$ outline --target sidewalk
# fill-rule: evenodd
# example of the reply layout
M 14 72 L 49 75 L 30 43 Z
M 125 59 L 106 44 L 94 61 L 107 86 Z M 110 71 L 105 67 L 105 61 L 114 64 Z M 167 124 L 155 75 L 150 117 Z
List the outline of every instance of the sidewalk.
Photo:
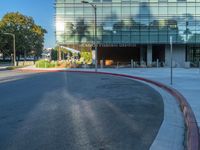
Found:
M 0 71 L 6 70 L 7 66 L 0 66 Z
M 6 70 L 7 67 L 12 66 L 12 64 L 0 64 L 0 71 L 2 71 Z

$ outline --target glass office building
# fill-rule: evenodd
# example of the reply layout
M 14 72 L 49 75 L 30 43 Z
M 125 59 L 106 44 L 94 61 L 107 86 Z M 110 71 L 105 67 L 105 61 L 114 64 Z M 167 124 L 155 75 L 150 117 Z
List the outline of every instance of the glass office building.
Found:
M 97 6 L 97 30 L 98 52 L 98 59 L 120 61 L 124 61 L 133 60 L 139 62 L 143 61 L 148 65 L 158 60 L 167 66 L 170 61 L 170 36 L 172 37 L 173 43 L 174 65 L 183 67 L 186 61 L 190 61 L 194 65 L 198 63 L 200 59 L 200 0 L 94 0 L 91 2 Z M 56 10 L 55 20 L 56 24 L 56 39 L 57 43 L 71 47 L 76 45 L 87 46 L 91 46 L 94 42 L 94 11 L 90 4 L 82 4 L 80 0 L 56 0 L 55 6 Z

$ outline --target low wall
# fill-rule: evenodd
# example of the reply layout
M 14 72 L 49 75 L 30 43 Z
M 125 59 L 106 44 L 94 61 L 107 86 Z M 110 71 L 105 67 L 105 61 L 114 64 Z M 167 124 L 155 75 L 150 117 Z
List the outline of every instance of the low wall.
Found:
M 36 63 L 33 61 L 17 61 L 18 66 L 25 66 L 34 65 Z

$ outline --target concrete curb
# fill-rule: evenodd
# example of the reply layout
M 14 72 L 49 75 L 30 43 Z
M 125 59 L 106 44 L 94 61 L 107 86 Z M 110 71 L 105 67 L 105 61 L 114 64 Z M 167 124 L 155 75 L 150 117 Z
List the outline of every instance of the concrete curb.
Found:
M 174 89 L 166 85 L 159 82 L 144 78 L 136 76 L 127 75 L 123 74 L 112 73 L 104 72 L 84 71 L 74 70 L 50 70 L 32 69 L 17 69 L 21 71 L 44 72 L 72 72 L 85 73 L 100 74 L 104 74 L 122 77 L 125 77 L 142 81 L 152 84 L 166 91 L 173 96 L 174 96 L 180 105 L 182 113 L 183 113 L 184 119 L 186 126 L 187 130 L 186 135 L 186 144 L 187 150 L 200 150 L 200 138 L 199 131 L 195 116 L 193 111 L 191 107 L 185 98 L 181 93 Z
M 8 69 L 6 68 L 0 68 L 0 71 L 4 71 Z

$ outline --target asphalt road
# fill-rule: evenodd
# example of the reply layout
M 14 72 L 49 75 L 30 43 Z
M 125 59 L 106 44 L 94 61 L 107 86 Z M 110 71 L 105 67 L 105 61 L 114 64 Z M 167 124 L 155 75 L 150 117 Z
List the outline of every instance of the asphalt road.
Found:
M 0 83 L 0 150 L 147 150 L 155 138 L 163 119 L 163 102 L 161 96 L 152 88 L 139 82 L 127 79 L 105 75 L 85 74 L 60 72 L 62 73 L 46 73 L 30 75 L 24 78 L 20 78 L 17 80 Z

